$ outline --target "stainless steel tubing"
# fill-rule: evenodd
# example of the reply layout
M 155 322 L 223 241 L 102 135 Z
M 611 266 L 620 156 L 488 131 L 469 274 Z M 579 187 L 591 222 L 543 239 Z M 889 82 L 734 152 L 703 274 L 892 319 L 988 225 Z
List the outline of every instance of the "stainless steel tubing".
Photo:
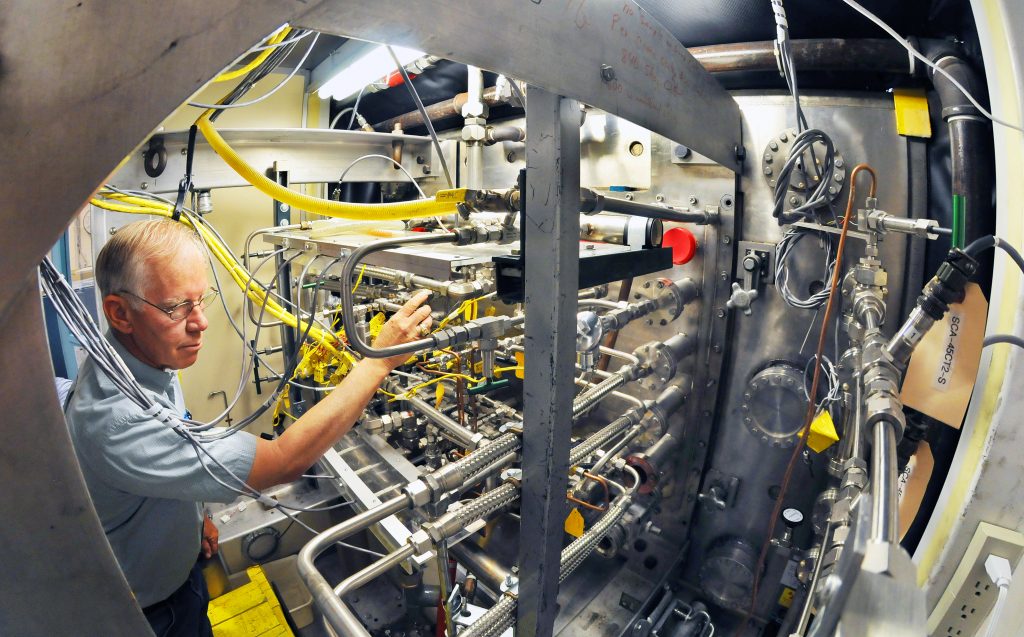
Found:
M 512 433 L 507 433 L 496 438 L 457 461 L 443 466 L 426 477 L 425 481 L 429 483 L 436 483 L 438 489 L 444 492 L 453 490 L 463 485 L 468 484 L 485 475 L 492 469 L 502 465 L 502 460 L 510 453 L 517 451 L 521 444 L 519 437 Z
M 711 217 L 708 213 L 701 211 L 679 210 L 660 205 L 648 204 L 602 196 L 585 188 L 581 188 L 581 197 L 585 203 L 593 199 L 601 210 L 649 218 L 688 223 L 701 224 L 711 223 Z
M 643 401 L 631 395 L 622 392 L 614 391 L 609 394 L 609 395 L 617 399 L 625 401 L 630 403 L 634 406 L 641 407 L 643 406 Z M 592 383 L 576 377 L 575 382 L 578 386 L 590 388 L 596 387 L 598 383 Z M 607 372 L 603 377 L 611 376 Z M 595 370 L 599 375 L 601 374 L 600 370 Z
M 832 524 L 828 523 L 825 528 L 821 544 L 821 549 L 816 559 L 811 579 L 807 588 L 807 595 L 804 601 L 796 628 L 790 636 L 802 637 L 805 633 L 809 625 L 813 608 L 817 585 L 820 577 L 825 554 L 825 548 L 829 546 L 830 537 L 832 529 Z
M 598 474 L 605 465 L 609 461 L 619 453 L 635 438 L 647 428 L 642 424 L 637 424 L 628 430 L 617 443 L 603 453 L 605 454 L 592 466 L 590 473 Z
M 624 385 L 627 381 L 627 374 L 623 370 L 633 371 L 632 368 L 622 368 L 622 369 L 603 380 L 591 389 L 574 399 L 572 412 L 573 418 L 578 417 L 594 406 L 603 398 L 615 390 Z
M 332 627 L 346 635 L 366 635 L 366 630 L 337 595 L 326 580 L 314 566 L 314 561 L 317 556 L 336 541 L 346 538 L 397 512 L 410 507 L 413 503 L 407 495 L 401 494 L 373 508 L 354 516 L 316 536 L 302 548 L 298 555 L 297 562 L 298 570 L 318 607 Z
M 342 300 L 342 311 L 343 321 L 351 346 L 362 355 L 373 358 L 385 358 L 402 354 L 411 354 L 435 345 L 434 339 L 429 337 L 420 339 L 401 345 L 382 348 L 373 348 L 360 337 L 356 328 L 356 320 L 353 308 L 352 289 L 343 283 L 340 288 Z M 413 245 L 425 245 L 456 242 L 456 235 L 449 233 L 387 239 L 369 243 L 359 247 L 344 261 L 340 278 L 342 282 L 350 281 L 357 265 L 366 257 L 375 252 L 392 248 Z
M 622 517 L 633 501 L 631 495 L 621 495 L 613 502 L 605 515 L 586 532 L 561 551 L 559 582 L 563 582 L 589 555 L 607 533 Z M 513 624 L 518 600 L 511 595 L 504 595 L 497 603 L 475 622 L 462 632 L 458 637 L 496 637 Z
M 495 593 L 500 592 L 501 585 L 511 572 L 503 565 L 474 544 L 467 541 L 449 547 L 450 552 L 455 558 L 461 564 L 480 581 Z
M 626 361 L 629 364 L 634 366 L 639 365 L 641 359 L 630 353 L 608 347 L 602 345 L 598 347 L 599 353 L 603 354 Z
M 440 429 L 443 435 L 462 447 L 470 450 L 476 449 L 484 438 L 483 434 L 473 432 L 435 408 L 427 402 L 414 396 L 409 396 L 402 399 L 425 416 Z
M 346 593 L 356 590 L 376 578 L 382 575 L 408 558 L 414 555 L 415 550 L 412 545 L 406 544 L 370 565 L 345 579 L 334 590 L 334 594 L 339 598 L 343 597 Z
M 895 429 L 892 423 L 882 420 L 875 423 L 873 430 L 873 444 L 871 458 L 872 513 L 871 540 L 895 544 L 898 540 L 898 488 Z
M 610 309 L 619 309 L 625 307 L 625 304 L 618 302 L 605 299 L 579 299 L 577 306 L 579 309 L 583 309 L 591 307 Z
M 646 410 L 635 408 L 630 410 L 572 448 L 570 452 L 570 465 L 576 465 L 621 432 L 631 425 L 637 424 Z
M 331 626 L 345 635 L 366 635 L 365 630 L 355 616 L 334 592 L 326 580 L 315 567 L 314 559 L 333 543 L 346 538 L 397 512 L 415 506 L 413 498 L 406 492 L 377 506 L 340 523 L 316 536 L 302 548 L 298 555 L 297 564 L 299 573 L 312 595 L 315 603 Z M 448 464 L 418 481 L 445 492 L 486 475 L 490 469 L 500 466 L 501 460 L 521 445 L 518 437 L 510 433 L 498 437 L 489 444 L 454 463 Z

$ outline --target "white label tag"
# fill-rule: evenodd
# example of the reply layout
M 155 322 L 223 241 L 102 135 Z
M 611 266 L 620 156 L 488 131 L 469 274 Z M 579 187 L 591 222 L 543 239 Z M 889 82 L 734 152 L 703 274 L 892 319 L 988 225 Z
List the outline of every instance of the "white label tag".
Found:
M 937 361 L 937 368 L 933 377 L 932 386 L 936 391 L 947 392 L 952 388 L 951 378 L 956 365 L 960 335 L 960 329 L 963 323 L 963 314 L 960 307 L 955 306 L 950 309 L 948 316 L 948 322 L 944 325 L 945 329 L 942 354 Z

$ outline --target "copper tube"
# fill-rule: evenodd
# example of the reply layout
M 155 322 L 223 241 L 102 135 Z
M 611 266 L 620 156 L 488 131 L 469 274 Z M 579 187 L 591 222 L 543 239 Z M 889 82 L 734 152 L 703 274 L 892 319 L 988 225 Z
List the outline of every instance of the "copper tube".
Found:
M 762 545 L 755 573 L 750 604 L 734 635 L 738 635 L 753 614 L 756 604 L 759 585 L 759 575 L 763 570 L 773 535 L 797 461 L 805 447 L 808 437 L 808 433 L 816 411 L 816 400 L 822 366 L 816 364 L 803 426 L 799 435 L 799 441 L 794 447 L 785 471 L 770 519 L 767 534 Z M 875 197 L 877 178 L 874 170 L 869 165 L 861 163 L 854 167 L 849 178 L 850 190 L 836 255 L 836 264 L 830 284 L 829 293 L 818 341 L 815 358 L 820 362 L 829 332 L 829 326 L 842 269 L 842 262 L 850 220 L 852 216 L 856 190 L 856 177 L 865 170 L 872 178 L 868 197 Z

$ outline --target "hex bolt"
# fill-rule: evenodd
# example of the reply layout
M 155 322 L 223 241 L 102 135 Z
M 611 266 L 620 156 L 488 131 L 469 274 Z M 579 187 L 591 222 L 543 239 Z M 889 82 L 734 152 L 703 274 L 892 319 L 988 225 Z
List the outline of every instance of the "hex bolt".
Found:
M 773 163 L 773 156 L 770 154 L 766 154 L 764 157 L 764 162 L 767 163 Z
M 773 140 L 769 143 L 769 147 L 772 151 L 776 151 L 780 148 L 779 147 L 778 143 Z
M 834 176 L 834 180 L 837 182 L 842 182 L 845 176 L 841 173 L 836 173 Z
M 779 139 L 781 142 L 786 143 L 788 142 L 788 137 L 787 133 L 783 132 L 784 133 L 780 134 Z
M 838 168 L 842 168 L 844 165 L 844 161 L 841 157 L 837 157 L 834 161 L 834 166 Z
M 770 176 L 773 174 L 773 170 L 770 166 L 766 166 L 763 171 L 766 176 Z
M 828 189 L 828 191 L 830 195 L 834 195 L 838 192 L 835 186 L 830 186 Z
M 798 200 L 797 201 L 797 197 L 793 196 L 791 196 L 789 200 L 789 203 L 793 205 L 796 205 Z

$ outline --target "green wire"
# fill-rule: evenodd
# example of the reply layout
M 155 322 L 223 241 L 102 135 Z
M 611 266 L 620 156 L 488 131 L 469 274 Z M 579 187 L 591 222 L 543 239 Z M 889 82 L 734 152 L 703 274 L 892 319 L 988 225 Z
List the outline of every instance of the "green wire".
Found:
M 952 221 L 952 247 L 962 249 L 965 243 L 965 217 L 966 213 L 965 204 L 965 198 L 963 195 L 953 194 Z

